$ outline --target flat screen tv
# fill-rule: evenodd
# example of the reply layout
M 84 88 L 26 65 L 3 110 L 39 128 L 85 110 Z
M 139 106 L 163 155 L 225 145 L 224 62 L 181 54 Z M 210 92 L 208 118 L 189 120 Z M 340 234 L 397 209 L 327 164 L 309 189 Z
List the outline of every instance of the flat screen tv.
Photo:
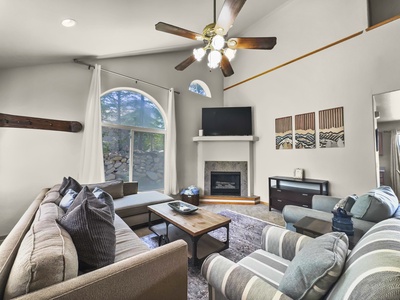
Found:
M 239 136 L 252 135 L 252 107 L 215 107 L 211 108 L 202 108 L 202 123 L 203 135 L 208 136 L 230 136 L 237 135 Z

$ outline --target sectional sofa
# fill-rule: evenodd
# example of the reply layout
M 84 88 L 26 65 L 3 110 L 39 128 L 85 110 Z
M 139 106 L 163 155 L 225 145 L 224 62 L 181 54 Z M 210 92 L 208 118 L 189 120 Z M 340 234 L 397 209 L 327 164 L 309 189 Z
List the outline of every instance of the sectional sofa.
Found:
M 78 260 L 77 246 L 67 231 L 59 224 L 59 220 L 65 213 L 59 206 L 61 196 L 59 192 L 60 185 L 55 185 L 51 189 L 46 188 L 41 191 L 0 246 L 0 299 L 79 299 L 187 299 L 187 244 L 182 240 L 173 242 L 155 249 L 149 249 L 122 219 L 117 212 L 114 216 L 113 225 L 115 229 L 115 255 L 112 263 L 93 270 L 81 270 Z M 129 183 L 121 185 L 115 185 L 110 192 L 117 192 L 122 195 L 120 199 L 132 209 L 132 201 L 127 201 L 126 197 L 131 199 L 135 191 L 135 184 Z M 137 208 L 144 214 L 142 208 L 146 205 L 143 201 Z M 107 186 L 103 184 L 102 189 L 107 190 Z M 123 205 L 117 206 L 121 210 Z

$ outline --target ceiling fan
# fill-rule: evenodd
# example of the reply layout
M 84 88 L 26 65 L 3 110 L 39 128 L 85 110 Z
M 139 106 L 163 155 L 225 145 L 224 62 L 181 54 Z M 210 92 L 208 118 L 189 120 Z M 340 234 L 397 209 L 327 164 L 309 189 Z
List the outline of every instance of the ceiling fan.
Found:
M 220 67 L 224 76 L 228 77 L 234 74 L 230 61 L 234 58 L 237 49 L 255 49 L 270 50 L 276 45 L 276 37 L 247 37 L 230 38 L 226 40 L 229 29 L 231 28 L 236 18 L 243 6 L 246 0 L 225 0 L 217 20 L 216 17 L 216 0 L 214 0 L 214 22 L 206 26 L 203 30 L 202 34 L 191 31 L 172 25 L 162 22 L 157 23 L 155 26 L 156 30 L 176 35 L 187 38 L 204 42 L 204 47 L 196 48 L 193 50 L 193 54 L 176 66 L 176 70 L 182 71 L 196 61 L 201 61 L 208 51 L 208 66 L 212 69 Z

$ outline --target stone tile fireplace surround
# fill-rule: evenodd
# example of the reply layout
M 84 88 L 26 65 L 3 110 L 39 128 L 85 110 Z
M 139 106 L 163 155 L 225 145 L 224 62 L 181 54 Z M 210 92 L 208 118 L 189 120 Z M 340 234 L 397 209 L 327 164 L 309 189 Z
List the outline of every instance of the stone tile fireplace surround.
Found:
M 253 197 L 253 146 L 254 142 L 258 141 L 258 137 L 252 136 L 200 136 L 193 138 L 193 141 L 198 143 L 197 168 L 197 185 L 200 189 L 202 195 L 210 195 L 211 191 L 211 171 L 219 171 L 240 172 L 241 176 L 241 196 L 246 197 Z

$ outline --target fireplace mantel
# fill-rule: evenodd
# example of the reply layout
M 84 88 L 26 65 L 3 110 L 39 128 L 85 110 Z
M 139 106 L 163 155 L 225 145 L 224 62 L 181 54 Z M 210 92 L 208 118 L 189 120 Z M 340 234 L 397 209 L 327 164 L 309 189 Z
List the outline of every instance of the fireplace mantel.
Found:
M 255 136 L 195 136 L 197 137 L 193 137 L 193 141 L 196 142 L 209 142 L 222 141 L 220 142 L 227 141 L 248 142 L 254 142 L 259 140 L 259 138 Z
M 193 141 L 199 145 L 197 147 L 198 151 L 197 186 L 200 188 L 204 196 L 205 178 L 205 162 L 213 161 L 226 162 L 247 162 L 247 196 L 253 196 L 253 144 L 260 139 L 255 136 L 199 136 L 193 137 Z

